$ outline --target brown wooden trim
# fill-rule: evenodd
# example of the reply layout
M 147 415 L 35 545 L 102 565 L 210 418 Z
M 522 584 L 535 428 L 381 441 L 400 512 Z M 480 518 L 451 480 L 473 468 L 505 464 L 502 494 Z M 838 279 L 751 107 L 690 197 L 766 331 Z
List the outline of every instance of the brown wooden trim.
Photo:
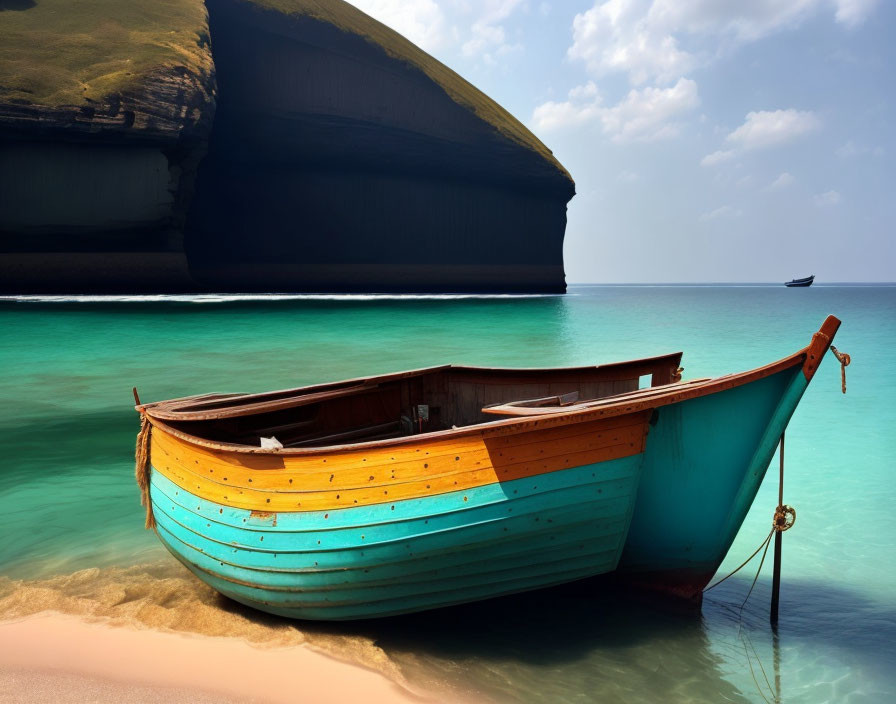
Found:
M 152 414 L 151 403 L 142 407 L 154 424 L 170 434 L 197 446 L 248 454 L 269 454 L 281 456 L 304 455 L 325 455 L 335 452 L 346 453 L 380 447 L 420 444 L 478 434 L 483 438 L 517 434 L 538 428 L 553 427 L 640 412 L 716 393 L 747 384 L 799 365 L 809 380 L 817 367 L 820 356 L 830 343 L 841 321 L 833 316 L 828 316 L 819 332 L 814 335 L 810 345 L 783 359 L 748 371 L 718 377 L 707 382 L 690 386 L 678 384 L 651 388 L 658 393 L 642 399 L 635 398 L 607 399 L 607 405 L 558 413 L 549 413 L 523 419 L 515 418 L 409 436 L 331 447 L 270 449 L 208 440 L 181 431 L 168 425 Z M 430 370 L 417 370 L 388 376 L 394 378 L 417 375 Z M 806 368 L 810 353 L 816 356 L 810 375 L 806 373 Z M 450 365 L 430 368 L 431 370 L 447 369 Z M 387 377 L 373 377 L 380 381 Z
M 549 414 L 564 413 L 620 403 L 627 400 L 641 400 L 655 396 L 668 393 L 668 388 L 653 386 L 642 389 L 609 397 L 565 405 L 560 404 L 536 406 L 530 401 L 515 402 L 484 407 L 481 409 L 482 413 L 506 416 L 531 416 Z M 702 378 L 676 383 L 676 389 L 680 389 L 710 382 L 712 378 Z
M 372 377 L 362 377 L 295 388 L 246 394 L 209 393 L 144 404 L 134 407 L 139 412 L 149 412 L 155 417 L 163 417 L 163 412 L 190 407 L 195 403 L 198 408 L 207 402 L 226 401 L 234 405 L 245 404 L 291 396 L 304 396 L 308 394 L 357 386 L 374 382 L 379 383 L 404 379 L 449 369 L 452 365 L 441 365 L 398 372 Z M 172 415 L 167 419 L 176 420 L 209 420 L 205 417 L 195 418 L 187 411 L 182 413 Z
M 806 359 L 802 369 L 807 381 L 811 381 L 820 363 L 832 342 L 841 322 L 836 316 L 829 315 L 824 322 L 820 330 L 814 334 L 811 342 L 807 349 Z
M 206 404 L 190 404 L 183 406 L 159 406 L 152 411 L 154 417 L 177 421 L 184 420 L 196 421 L 226 419 L 288 409 L 334 399 L 374 392 L 379 388 L 379 384 L 367 383 L 336 390 L 297 395 L 277 400 L 267 400 L 254 403 L 245 402 L 248 397 L 240 399 L 238 403 L 215 409 L 214 404 L 228 403 L 228 399 L 212 401 L 208 410 L 202 410 Z
M 571 374 L 601 372 L 601 381 L 611 381 L 649 374 L 655 371 L 658 366 L 668 365 L 678 367 L 683 353 L 677 352 L 648 358 L 593 366 L 550 368 L 522 368 L 480 367 L 457 365 L 442 365 L 398 372 L 372 377 L 362 377 L 295 388 L 248 394 L 211 393 L 137 405 L 135 410 L 151 412 L 152 417 L 168 420 L 200 421 L 235 417 L 289 408 L 358 392 L 377 384 L 405 379 L 446 370 L 485 375 L 501 375 L 500 383 L 506 383 L 515 375 L 526 376 L 542 374 L 546 372 Z M 332 391 L 333 396 L 314 396 Z

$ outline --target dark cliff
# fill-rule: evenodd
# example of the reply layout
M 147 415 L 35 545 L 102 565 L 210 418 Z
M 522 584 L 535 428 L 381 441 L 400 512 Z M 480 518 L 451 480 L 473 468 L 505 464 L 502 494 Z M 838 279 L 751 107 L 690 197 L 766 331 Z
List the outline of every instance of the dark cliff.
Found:
M 396 33 L 339 0 L 207 0 L 207 9 L 197 0 L 166 0 L 145 5 L 91 0 L 72 5 L 63 0 L 0 0 L 0 290 L 7 292 L 286 291 L 564 291 L 562 244 L 573 181 L 542 143 L 497 104 Z

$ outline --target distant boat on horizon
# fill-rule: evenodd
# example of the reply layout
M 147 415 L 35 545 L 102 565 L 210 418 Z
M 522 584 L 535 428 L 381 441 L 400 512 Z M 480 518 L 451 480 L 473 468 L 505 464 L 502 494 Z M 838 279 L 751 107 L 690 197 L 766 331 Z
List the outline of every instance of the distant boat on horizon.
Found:
M 814 281 L 814 274 L 808 277 L 798 279 L 794 279 L 784 284 L 787 287 L 806 287 L 811 286 Z

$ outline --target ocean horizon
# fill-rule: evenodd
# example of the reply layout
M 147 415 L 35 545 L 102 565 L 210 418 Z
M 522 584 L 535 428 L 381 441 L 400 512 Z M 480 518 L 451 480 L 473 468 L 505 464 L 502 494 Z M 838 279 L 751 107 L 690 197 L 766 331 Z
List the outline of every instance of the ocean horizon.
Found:
M 893 461 L 896 456 L 895 368 L 890 357 L 896 342 L 896 284 L 819 284 L 797 291 L 773 284 L 571 284 L 569 293 L 543 296 L 441 295 L 267 295 L 3 297 L 0 301 L 0 449 L 0 513 L 4 518 L 4 539 L 0 545 L 0 619 L 49 609 L 156 629 L 208 633 L 275 645 L 291 633 L 340 658 L 358 661 L 450 700 L 498 702 L 653 701 L 686 702 L 770 702 L 776 671 L 783 702 L 886 702 L 896 697 L 896 583 Z M 828 354 L 787 429 L 785 502 L 797 507 L 797 524 L 784 535 L 781 619 L 777 635 L 767 625 L 771 575 L 770 554 L 744 607 L 758 561 L 706 595 L 701 612 L 685 614 L 608 593 L 537 592 L 397 619 L 338 625 L 292 623 L 250 611 L 212 593 L 178 564 L 144 526 L 133 471 L 134 440 L 139 424 L 130 389 L 136 385 L 144 402 L 213 391 L 264 391 L 447 363 L 519 367 L 599 364 L 684 350 L 684 378 L 716 376 L 761 366 L 804 347 L 829 313 L 844 321 L 835 344 L 853 357 L 843 396 L 838 362 Z M 777 499 L 777 471 L 770 471 L 718 575 L 725 575 L 743 561 L 766 536 Z

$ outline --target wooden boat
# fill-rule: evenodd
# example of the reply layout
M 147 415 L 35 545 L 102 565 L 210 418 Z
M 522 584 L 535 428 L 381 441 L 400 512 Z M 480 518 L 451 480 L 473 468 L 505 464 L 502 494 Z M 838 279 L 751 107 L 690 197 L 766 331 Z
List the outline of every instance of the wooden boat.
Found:
M 785 286 L 790 287 L 806 287 L 811 286 L 814 281 L 814 274 L 811 276 L 799 279 L 794 279 L 790 281 L 785 283 Z
M 723 559 L 754 497 L 783 430 L 840 324 L 830 316 L 807 347 L 781 360 L 747 372 L 681 382 L 680 353 L 615 364 L 565 369 L 495 369 L 443 366 L 262 394 L 214 394 L 136 405 L 143 422 L 138 444 L 138 475 L 148 512 L 147 523 L 177 559 L 223 595 L 265 611 L 303 619 L 356 619 L 411 612 L 524 591 L 616 571 L 618 577 L 683 596 L 697 595 Z M 284 447 L 261 448 L 260 441 L 273 435 Z

